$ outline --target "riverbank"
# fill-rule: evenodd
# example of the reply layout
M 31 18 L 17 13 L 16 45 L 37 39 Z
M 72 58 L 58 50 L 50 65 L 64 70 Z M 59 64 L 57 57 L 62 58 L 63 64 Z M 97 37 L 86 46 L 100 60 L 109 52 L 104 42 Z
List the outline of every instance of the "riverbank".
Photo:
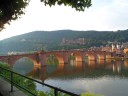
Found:
M 11 90 L 11 86 L 10 83 L 9 83 L 0 77 L 0 96 L 23 96 L 27 96 L 27 95 L 15 87 L 13 87 L 14 91 L 13 92 L 9 91 Z M 2 94 L 3 95 L 1 95 L 1 94 Z

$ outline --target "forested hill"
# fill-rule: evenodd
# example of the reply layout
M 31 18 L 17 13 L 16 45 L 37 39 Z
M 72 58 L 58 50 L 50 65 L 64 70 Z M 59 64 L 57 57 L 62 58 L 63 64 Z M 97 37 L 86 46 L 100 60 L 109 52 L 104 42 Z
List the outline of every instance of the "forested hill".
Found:
M 70 49 L 71 48 L 75 48 L 76 46 L 77 45 L 73 45 L 72 47 L 68 45 L 65 46 L 61 44 L 61 42 L 63 38 L 68 39 L 73 39 L 84 38 L 86 41 L 86 43 L 83 47 L 86 45 L 86 47 L 95 46 L 99 46 L 103 44 L 103 45 L 107 43 L 108 41 L 127 42 L 128 40 L 128 30 L 123 30 L 112 32 L 114 31 L 81 31 L 63 30 L 60 30 L 56 31 L 36 31 L 21 35 L 12 37 L 4 40 L 0 41 L 0 50 L 1 52 L 22 51 L 28 51 L 41 50 L 39 49 L 43 48 L 47 50 L 55 50 L 63 48 L 67 48 L 66 47 Z M 82 46 L 77 46 L 77 48 L 80 47 Z

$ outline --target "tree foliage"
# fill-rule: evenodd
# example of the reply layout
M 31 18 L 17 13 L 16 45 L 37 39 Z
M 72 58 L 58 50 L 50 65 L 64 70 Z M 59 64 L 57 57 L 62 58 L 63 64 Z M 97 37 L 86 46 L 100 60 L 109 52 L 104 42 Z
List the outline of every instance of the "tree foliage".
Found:
M 30 0 L 0 0 L 0 30 L 2 30 L 3 29 L 5 24 L 10 22 L 11 20 L 15 20 L 19 18 L 23 13 L 24 15 L 24 10 L 25 8 L 28 4 Z M 91 0 L 41 0 L 41 2 L 42 2 L 46 5 L 47 5 L 51 6 L 56 4 L 60 5 L 64 4 L 66 6 L 72 6 L 70 7 L 74 8 L 79 11 L 84 11 L 85 8 L 87 7 L 87 8 L 91 6 Z
M 8 23 L 12 20 L 15 20 L 19 18 L 20 16 L 20 15 L 24 14 L 24 8 L 28 5 L 29 1 L 30 0 L 0 0 L 0 29 L 1 31 L 4 27 L 4 24 Z
M 84 11 L 85 7 L 87 7 L 87 8 L 91 6 L 91 0 L 40 0 L 46 4 L 44 5 L 48 5 L 51 6 L 56 4 L 60 5 L 64 4 L 66 6 L 72 6 L 70 7 L 74 8 L 79 11 Z

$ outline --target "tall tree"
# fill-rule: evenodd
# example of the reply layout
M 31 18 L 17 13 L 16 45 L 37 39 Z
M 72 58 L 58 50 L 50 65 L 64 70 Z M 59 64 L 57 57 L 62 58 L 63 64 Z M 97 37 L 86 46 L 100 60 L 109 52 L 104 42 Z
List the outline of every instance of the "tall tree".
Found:
M 2 30 L 3 29 L 5 24 L 7 23 L 9 24 L 11 20 L 15 20 L 19 18 L 22 14 L 26 14 L 24 12 L 24 10 L 29 3 L 30 0 L 0 0 L 0 30 Z M 84 9 L 90 7 L 91 5 L 91 0 L 41 0 L 41 2 L 42 2 L 46 5 L 52 6 L 56 4 L 60 5 L 64 4 L 66 6 L 71 6 L 71 7 L 76 9 L 78 11 L 84 11 Z

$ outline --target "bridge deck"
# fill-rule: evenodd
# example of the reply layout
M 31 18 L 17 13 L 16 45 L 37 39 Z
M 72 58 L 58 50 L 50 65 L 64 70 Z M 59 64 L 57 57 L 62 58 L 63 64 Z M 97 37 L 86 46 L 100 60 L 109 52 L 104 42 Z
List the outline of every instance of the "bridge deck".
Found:
M 10 92 L 11 88 L 11 87 L 10 83 L 9 83 L 0 77 L 0 96 L 23 96 L 27 96 L 27 95 L 15 87 L 14 88 L 14 92 Z M 2 94 L 3 95 L 1 95 L 1 94 Z

